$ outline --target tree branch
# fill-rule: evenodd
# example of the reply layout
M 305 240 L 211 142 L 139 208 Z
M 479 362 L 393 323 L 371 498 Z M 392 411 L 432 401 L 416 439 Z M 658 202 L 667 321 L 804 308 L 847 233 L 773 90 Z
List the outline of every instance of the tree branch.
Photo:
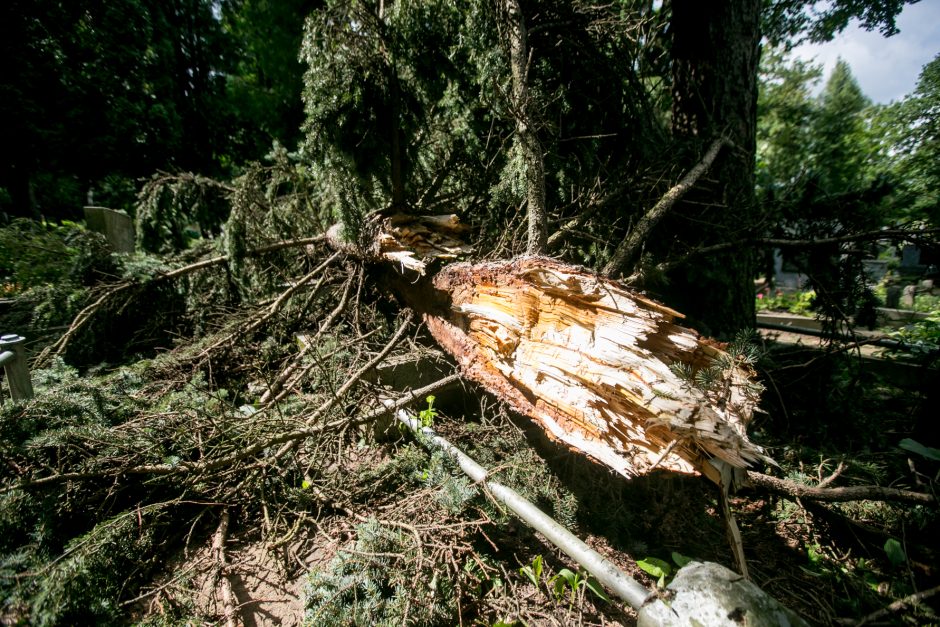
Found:
M 62 473 L 25 481 L 0 489 L 0 495 L 16 490 L 56 485 L 70 481 L 77 481 L 127 475 L 191 475 L 225 468 L 280 444 L 301 440 L 344 428 L 368 423 L 398 410 L 461 379 L 460 374 L 452 374 L 422 388 L 409 392 L 393 403 L 385 405 L 357 418 L 343 418 L 278 434 L 218 458 L 207 458 L 194 462 L 186 462 L 175 465 L 169 464 L 150 464 L 88 472 Z M 320 409 L 308 418 L 308 423 L 323 415 Z M 334 400 L 328 407 L 332 407 L 340 397 L 334 396 Z
M 215 560 L 211 587 L 219 590 L 223 606 L 225 627 L 234 627 L 238 624 L 235 606 L 235 595 L 227 573 L 229 565 L 225 551 L 225 546 L 228 537 L 229 517 L 229 512 L 227 508 L 221 512 L 219 525 L 213 538 L 212 549 Z
M 229 255 L 224 255 L 200 261 L 156 276 L 151 281 L 161 281 L 176 278 L 205 268 L 224 263 L 229 259 Z M 292 247 L 296 247 L 313 244 L 325 241 L 325 235 L 321 234 L 313 237 L 291 240 L 285 240 L 268 245 L 249 250 L 246 254 L 248 256 L 255 256 L 272 252 Z
M 134 287 L 140 287 L 180 277 L 210 267 L 224 263 L 230 258 L 227 254 L 193 263 L 156 276 L 146 281 L 126 281 L 115 285 L 109 289 L 94 302 L 83 309 L 77 314 L 67 331 L 54 343 L 46 347 L 36 359 L 36 365 L 42 365 L 52 356 L 58 356 L 62 355 L 73 337 L 91 320 L 95 312 L 114 296 Z M 246 254 L 251 257 L 287 248 L 314 244 L 325 240 L 324 234 L 315 237 L 292 240 L 285 240 L 250 250 Z
M 818 239 L 748 238 L 732 242 L 727 242 L 697 249 L 692 251 L 680 259 L 670 262 L 659 264 L 656 270 L 667 271 L 686 263 L 692 258 L 747 246 L 763 246 L 793 249 L 804 249 L 843 243 L 885 240 L 892 240 L 897 241 L 910 240 L 915 241 L 919 239 L 940 234 L 940 228 L 927 228 L 918 230 L 898 229 L 877 230 Z
M 297 281 L 290 287 L 279 295 L 275 301 L 267 307 L 266 311 L 246 326 L 230 334 L 214 343 L 200 354 L 200 358 L 206 356 L 221 346 L 235 339 L 237 335 L 248 337 L 260 328 L 277 313 L 284 303 L 320 274 L 320 279 L 314 287 L 312 292 L 315 296 L 328 276 L 322 273 L 325 268 L 339 257 L 341 253 L 336 252 L 309 273 Z
M 665 193 L 661 199 L 642 217 L 636 226 L 617 248 L 608 264 L 603 268 L 602 273 L 609 278 L 615 278 L 621 274 L 629 263 L 633 261 L 652 230 L 686 192 L 693 187 L 698 180 L 712 165 L 722 147 L 731 143 L 722 136 L 713 142 L 700 162 L 690 170 L 678 183 Z
M 895 488 L 876 486 L 856 486 L 829 488 L 812 487 L 800 484 L 793 481 L 778 478 L 754 471 L 747 471 L 747 477 L 749 482 L 754 485 L 788 497 L 830 502 L 845 502 L 863 500 L 889 501 L 933 505 L 937 504 L 937 499 L 931 494 L 917 492 Z
M 924 600 L 936 595 L 940 592 L 940 585 L 907 596 L 894 602 L 883 608 L 863 617 L 856 622 L 850 619 L 838 619 L 838 624 L 853 625 L 858 627 L 883 618 L 893 613 L 898 612 L 909 606 L 915 606 Z

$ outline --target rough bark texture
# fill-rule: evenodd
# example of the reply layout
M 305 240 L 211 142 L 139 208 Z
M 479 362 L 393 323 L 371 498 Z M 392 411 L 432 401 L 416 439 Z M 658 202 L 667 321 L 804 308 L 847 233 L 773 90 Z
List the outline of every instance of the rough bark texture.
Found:
M 696 161 L 703 145 L 723 134 L 734 146 L 720 155 L 711 171 L 712 185 L 701 185 L 679 205 L 660 230 L 668 235 L 660 238 L 662 248 L 692 248 L 741 239 L 741 231 L 752 225 L 757 91 L 756 82 L 760 35 L 759 28 L 760 1 L 674 0 L 672 4 L 673 64 L 673 131 L 677 140 L 693 147 L 687 159 L 689 167 Z M 691 322 L 710 335 L 727 338 L 737 330 L 754 325 L 754 302 L 752 285 L 754 262 L 750 253 L 739 250 L 698 263 L 685 265 L 670 275 L 671 283 L 666 300 L 686 313 Z
M 528 231 L 527 254 L 544 254 L 547 244 L 547 218 L 545 192 L 544 169 L 541 146 L 532 123 L 531 106 L 528 84 L 528 68 L 529 54 L 527 45 L 526 28 L 519 0 L 506 0 L 505 5 L 508 24 L 511 71 L 512 77 L 512 102 L 516 123 L 516 138 L 523 157 L 527 192 Z
M 433 286 L 450 305 L 446 310 L 425 310 L 425 322 L 436 340 L 458 360 L 465 374 L 537 422 L 554 438 L 628 477 L 660 468 L 681 472 L 700 471 L 715 478 L 709 459 L 717 458 L 739 468 L 764 456 L 762 450 L 747 439 L 745 428 L 757 401 L 747 390 L 750 372 L 735 365 L 723 373 L 727 384 L 715 395 L 695 389 L 669 367 L 680 362 L 696 370 L 712 367 L 723 353 L 719 346 L 674 323 L 681 314 L 585 270 L 543 257 L 523 257 L 512 261 L 449 265 L 433 278 Z

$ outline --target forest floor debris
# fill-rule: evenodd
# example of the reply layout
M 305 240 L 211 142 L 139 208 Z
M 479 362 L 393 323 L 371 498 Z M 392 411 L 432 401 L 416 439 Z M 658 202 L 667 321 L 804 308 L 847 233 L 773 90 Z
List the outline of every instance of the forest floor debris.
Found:
M 238 287 L 221 261 L 167 281 L 183 309 L 155 339 L 146 325 L 135 330 L 136 350 L 100 364 L 84 351 L 81 371 L 56 358 L 34 373 L 37 397 L 28 403 L 0 408 L 0 443 L 5 463 L 0 509 L 0 582 L 4 595 L 3 621 L 42 624 L 136 621 L 157 626 L 182 621 L 257 624 L 355 624 L 359 621 L 426 624 L 631 625 L 633 614 L 586 591 L 557 585 L 568 560 L 500 508 L 439 455 L 431 455 L 395 428 L 374 430 L 367 425 L 389 410 L 383 399 L 434 422 L 435 429 L 492 471 L 494 478 L 522 493 L 631 575 L 654 588 L 657 581 L 638 564 L 664 563 L 673 572 L 679 555 L 732 565 L 716 488 L 698 477 L 677 475 L 661 470 L 628 481 L 548 440 L 543 433 L 469 383 L 454 387 L 458 378 L 400 306 L 371 281 L 368 269 L 338 258 L 313 243 L 281 267 L 261 258 L 245 261 L 257 275 Z M 889 607 L 892 621 L 933 621 L 932 599 L 915 596 L 937 584 L 936 505 L 862 501 L 825 503 L 759 492 L 741 492 L 732 502 L 754 583 L 817 624 L 864 618 Z M 753 427 L 753 437 L 772 452 L 787 480 L 808 486 L 896 486 L 930 494 L 937 484 L 937 462 L 897 448 L 902 437 L 915 436 L 927 410 L 923 384 L 905 391 L 865 370 L 849 353 L 769 348 L 759 367 L 767 383 L 764 416 Z M 134 312 L 153 306 L 144 290 L 130 290 L 131 300 L 94 311 L 74 335 L 77 346 L 92 346 L 117 320 L 134 320 Z M 420 394 L 401 393 L 408 365 L 434 363 L 434 376 L 403 386 L 424 388 Z M 523 571 L 538 560 L 544 570 L 534 582 Z M 260 276 L 278 266 L 280 276 Z M 50 346 L 56 334 L 39 335 Z

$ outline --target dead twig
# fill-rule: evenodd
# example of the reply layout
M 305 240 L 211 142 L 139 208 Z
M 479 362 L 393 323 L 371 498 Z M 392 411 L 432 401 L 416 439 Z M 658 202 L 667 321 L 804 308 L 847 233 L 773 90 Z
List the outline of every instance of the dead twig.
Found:
M 347 307 L 354 275 L 350 274 L 344 286 L 344 290 L 339 302 L 327 317 L 314 336 L 306 344 L 286 368 L 277 376 L 268 389 L 262 396 L 260 400 L 261 405 L 265 406 L 272 401 L 282 400 L 287 394 L 285 387 L 289 389 L 295 385 L 297 380 L 306 376 L 312 368 L 313 363 L 306 367 L 298 374 L 294 374 L 302 360 L 313 348 L 322 334 L 326 332 Z
M 891 614 L 896 613 L 908 607 L 917 605 L 922 601 L 935 595 L 940 593 L 940 585 L 926 590 L 909 595 L 892 603 L 885 607 L 863 617 L 857 621 L 850 619 L 841 619 L 837 621 L 840 624 L 857 626 L 858 627 L 873 622 Z
M 414 315 L 413 310 L 410 309 L 405 311 L 403 320 L 398 329 L 392 337 L 378 354 L 355 373 L 345 382 L 335 394 L 333 398 L 329 400 L 317 410 L 311 418 L 306 421 L 306 424 L 310 424 L 315 420 L 317 416 L 321 415 L 327 411 L 328 407 L 335 403 L 335 399 L 341 397 L 360 381 L 362 377 L 380 363 L 386 357 L 402 338 L 405 332 L 409 327 Z
M 227 508 L 222 511 L 219 524 L 213 539 L 212 549 L 215 560 L 215 566 L 212 579 L 212 588 L 218 587 L 223 605 L 224 623 L 226 627 L 236 627 L 239 622 L 236 615 L 234 592 L 230 581 L 227 576 L 228 564 L 225 548 L 228 534 L 229 518 L 229 513 Z
M 282 241 L 248 250 L 245 256 L 256 256 L 273 252 L 287 248 L 311 245 L 325 241 L 325 236 L 321 234 L 313 237 Z M 231 257 L 224 255 L 200 261 L 156 276 L 151 281 L 159 281 L 177 278 L 200 270 L 227 262 Z
M 656 266 L 657 271 L 666 272 L 685 264 L 697 257 L 749 247 L 765 247 L 787 249 L 809 249 L 837 244 L 886 240 L 897 241 L 935 241 L 936 236 L 940 234 L 940 227 L 919 229 L 891 229 L 868 231 L 815 239 L 798 239 L 751 237 L 731 242 L 725 242 L 692 250 L 680 258 Z
M 230 342 L 238 335 L 245 337 L 249 336 L 260 328 L 278 312 L 284 304 L 299 290 L 305 286 L 322 273 L 324 269 L 339 257 L 340 253 L 335 253 L 309 273 L 294 283 L 291 287 L 280 294 L 275 301 L 268 306 L 264 313 L 251 322 L 244 329 L 234 332 L 219 340 L 202 352 L 200 358 L 208 355 L 221 346 Z M 315 295 L 322 286 L 327 276 L 323 274 L 312 290 Z
M 136 285 L 131 282 L 124 282 L 111 287 L 105 291 L 92 303 L 84 308 L 77 314 L 72 323 L 63 335 L 55 342 L 44 349 L 36 358 L 36 365 L 45 365 L 50 357 L 59 356 L 63 353 L 71 340 L 92 318 L 95 313 L 106 301 Z
M 831 484 L 832 482 L 840 476 L 845 469 L 845 464 L 840 461 L 836 469 L 830 475 L 825 478 L 820 480 L 816 487 L 818 489 L 824 488 Z M 821 473 L 821 466 L 820 471 Z

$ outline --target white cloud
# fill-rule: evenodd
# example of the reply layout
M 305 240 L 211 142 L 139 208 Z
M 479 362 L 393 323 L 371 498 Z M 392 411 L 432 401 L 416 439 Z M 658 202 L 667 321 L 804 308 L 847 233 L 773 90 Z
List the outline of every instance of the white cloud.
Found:
M 856 21 L 833 41 L 823 44 L 802 45 L 795 49 L 796 56 L 803 59 L 814 59 L 825 66 L 824 77 L 828 76 L 839 57 L 848 62 L 863 92 L 876 102 L 885 103 L 899 99 L 913 90 L 922 67 L 933 59 L 940 51 L 940 3 L 935 0 L 925 0 L 916 4 L 906 6 L 896 22 L 901 33 L 886 39 L 877 31 L 869 32 L 859 28 Z

